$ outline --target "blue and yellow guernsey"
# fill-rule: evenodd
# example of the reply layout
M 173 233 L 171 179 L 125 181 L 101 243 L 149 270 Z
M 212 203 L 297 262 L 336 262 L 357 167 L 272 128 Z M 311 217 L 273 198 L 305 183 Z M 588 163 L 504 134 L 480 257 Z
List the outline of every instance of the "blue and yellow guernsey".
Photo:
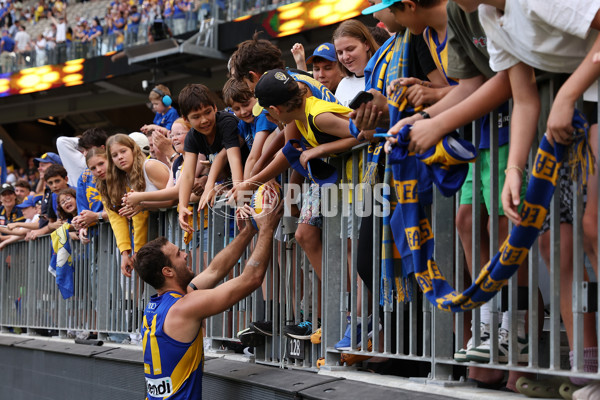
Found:
M 142 331 L 144 359 L 144 366 L 147 394 L 147 400 L 164 399 L 201 399 L 202 395 L 203 351 L 203 338 L 201 329 L 193 342 L 185 343 L 174 340 L 165 333 L 163 329 L 165 319 L 170 308 L 183 297 L 180 293 L 171 291 L 161 295 L 152 296 L 144 312 Z
M 99 212 L 103 211 L 103 206 L 101 197 L 96 186 L 96 181 L 89 168 L 86 168 L 80 176 L 77 185 L 77 204 L 78 212 L 80 213 L 85 210 L 90 210 L 94 212 Z
M 288 69 L 287 72 L 295 81 L 303 83 L 307 85 L 311 92 L 313 96 L 319 99 L 334 103 L 340 104 L 336 97 L 329 89 L 309 75 L 308 76 L 306 72 L 293 69 Z

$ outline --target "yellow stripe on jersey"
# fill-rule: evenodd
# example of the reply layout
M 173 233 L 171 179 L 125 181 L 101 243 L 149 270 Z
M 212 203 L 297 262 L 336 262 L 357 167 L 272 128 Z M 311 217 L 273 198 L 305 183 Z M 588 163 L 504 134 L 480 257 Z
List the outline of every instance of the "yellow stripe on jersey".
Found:
M 174 369 L 171 375 L 171 379 L 173 386 L 173 393 L 177 393 L 179 389 L 192 373 L 201 365 L 203 365 L 204 354 L 203 353 L 203 338 L 202 329 L 196 338 Z
M 152 322 L 150 336 L 150 344 L 151 348 L 153 371 L 151 372 L 155 375 L 159 375 L 162 374 L 162 370 L 160 352 L 158 344 L 156 337 L 156 322 L 157 316 L 155 315 Z

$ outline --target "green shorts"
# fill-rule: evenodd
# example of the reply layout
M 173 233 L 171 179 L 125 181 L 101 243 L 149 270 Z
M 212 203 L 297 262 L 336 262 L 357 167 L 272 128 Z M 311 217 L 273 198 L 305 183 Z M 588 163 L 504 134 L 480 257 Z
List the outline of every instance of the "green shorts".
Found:
M 481 167 L 480 180 L 480 194 L 482 201 L 486 204 L 486 209 L 490 212 L 490 188 L 491 183 L 490 174 L 491 170 L 490 159 L 490 149 L 483 149 L 479 151 L 479 158 Z M 498 152 L 498 215 L 504 215 L 501 198 L 501 194 L 505 181 L 505 175 L 504 170 L 506 169 L 509 150 L 509 143 L 499 147 Z M 460 200 L 460 204 L 472 204 L 473 195 L 472 193 L 473 171 L 475 164 L 471 163 L 469 166 L 469 171 L 466 179 L 461 189 Z M 526 179 L 523 179 L 521 195 L 521 200 L 523 200 L 527 188 Z

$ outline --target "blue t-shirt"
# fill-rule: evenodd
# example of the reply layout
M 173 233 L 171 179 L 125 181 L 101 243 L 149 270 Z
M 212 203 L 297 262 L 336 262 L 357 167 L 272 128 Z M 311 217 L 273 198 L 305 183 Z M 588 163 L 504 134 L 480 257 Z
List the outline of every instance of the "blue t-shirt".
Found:
M 140 22 L 140 17 L 141 17 L 140 13 L 137 12 L 135 13 L 130 14 L 128 21 L 128 27 L 138 27 Z M 135 20 L 131 19 L 135 17 L 138 18 Z
M 510 119 L 509 108 L 509 104 L 507 101 L 496 110 L 498 113 L 498 145 L 501 146 L 508 144 L 510 135 L 509 124 Z M 487 114 L 481 118 L 480 140 L 479 149 L 490 149 L 490 123 L 489 118 L 490 114 Z
M 287 72 L 295 81 L 304 83 L 310 88 L 312 95 L 322 100 L 335 103 L 340 104 L 334 94 L 326 87 L 318 81 L 313 78 L 305 73 L 297 70 L 292 69 L 288 69 Z
M 179 118 L 178 112 L 172 107 L 171 107 L 163 114 L 157 112 L 153 121 L 154 124 L 165 128 L 170 130 L 175 120 Z
M 174 8 L 173 9 L 173 19 L 184 19 L 185 17 L 185 12 L 182 8 L 180 4 L 175 4 Z
M 14 50 L 15 44 L 14 40 L 11 37 L 7 35 L 3 36 L 1 40 L 2 40 L 3 44 L 2 49 L 0 49 L 0 52 L 11 52 Z
M 250 149 L 252 148 L 253 142 L 257 132 L 267 131 L 272 133 L 278 126 L 267 119 L 267 114 L 266 110 L 264 110 L 259 116 L 255 117 L 252 123 L 247 123 L 241 120 L 239 121 L 238 125 L 239 135 L 243 138 Z

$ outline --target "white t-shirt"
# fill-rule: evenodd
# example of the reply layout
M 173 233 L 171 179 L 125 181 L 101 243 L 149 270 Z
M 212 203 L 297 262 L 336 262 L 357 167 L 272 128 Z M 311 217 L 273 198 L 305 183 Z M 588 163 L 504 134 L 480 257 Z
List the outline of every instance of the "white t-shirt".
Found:
M 73 137 L 62 136 L 57 139 L 56 146 L 60 157 L 64 167 L 67 171 L 69 184 L 76 186 L 79 178 L 87 166 L 86 163 L 85 158 L 78 148 L 79 142 L 79 138 Z
M 25 31 L 18 31 L 15 36 L 15 38 L 14 38 L 17 50 L 21 52 L 26 51 L 28 45 L 31 40 L 30 35 Z
M 66 41 L 66 37 L 67 27 L 65 22 L 60 23 L 56 24 L 56 41 L 57 43 L 61 43 Z
M 33 218 L 31 219 L 27 219 L 26 218 L 25 223 L 38 222 L 39 218 L 39 214 L 35 214 Z
M 479 5 L 479 19 L 486 33 L 491 69 L 497 72 L 508 69 L 521 61 L 535 68 L 549 72 L 564 73 L 572 73 L 579 65 L 591 47 L 597 36 L 597 31 L 590 29 L 591 23 L 600 6 L 600 0 L 578 0 L 574 1 L 542 0 L 506 0 L 504 13 L 499 12 L 495 7 L 488 5 Z
M 342 105 L 347 107 L 351 101 L 356 95 L 359 92 L 365 90 L 365 80 L 364 76 L 360 77 L 357 77 L 353 75 L 353 76 L 343 78 L 340 82 L 335 92 L 335 96 Z

